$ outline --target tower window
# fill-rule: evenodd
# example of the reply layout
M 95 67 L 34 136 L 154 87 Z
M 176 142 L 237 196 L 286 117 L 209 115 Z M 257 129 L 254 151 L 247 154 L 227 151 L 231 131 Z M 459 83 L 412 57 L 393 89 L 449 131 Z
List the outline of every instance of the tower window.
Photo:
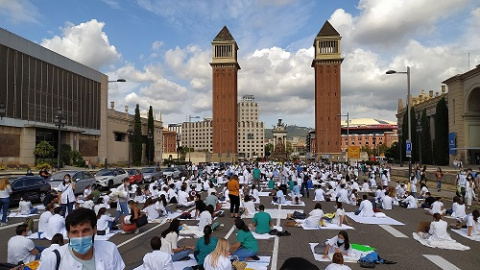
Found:
M 216 45 L 215 48 L 215 57 L 218 58 L 231 58 L 233 54 L 232 53 L 232 45 Z
M 320 53 L 338 53 L 338 41 L 323 41 L 321 42 L 320 43 Z

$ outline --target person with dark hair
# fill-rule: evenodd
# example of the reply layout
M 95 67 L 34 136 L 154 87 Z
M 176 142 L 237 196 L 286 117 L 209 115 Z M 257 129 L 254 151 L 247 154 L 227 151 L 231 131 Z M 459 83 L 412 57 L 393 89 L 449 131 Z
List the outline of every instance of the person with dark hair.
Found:
M 150 244 L 153 251 L 146 254 L 143 258 L 143 269 L 148 270 L 172 270 L 174 269 L 173 265 L 172 258 L 169 254 L 160 250 L 162 245 L 160 237 L 155 236 L 151 238 Z
M 130 184 L 129 182 L 129 178 L 128 177 L 123 180 L 123 183 L 119 186 L 117 188 L 118 201 L 117 206 L 115 218 L 114 219 L 116 223 L 122 216 L 126 216 L 129 214 L 128 201 L 129 200 L 128 195 L 129 188 Z
M 351 268 L 346 265 L 344 265 L 344 259 L 342 254 L 340 253 L 334 253 L 332 259 L 332 263 L 328 265 L 325 269 L 326 270 L 351 270 Z
M 69 243 L 58 248 L 61 260 L 60 261 L 59 269 L 98 269 L 121 270 L 125 268 L 123 260 L 115 244 L 108 241 L 93 241 L 97 230 L 97 219 L 94 211 L 89 209 L 80 208 L 71 212 L 65 220 Z M 57 258 L 56 254 L 52 252 L 44 257 L 37 270 L 47 270 L 56 269 L 57 262 Z
M 194 198 L 195 204 L 195 218 L 199 217 L 200 213 L 204 211 L 206 207 L 206 205 L 202 199 L 201 198 L 201 194 L 197 193 L 196 193 Z
M 62 207 L 55 207 L 53 211 L 53 216 L 51 216 L 48 220 L 48 226 L 46 230 L 43 235 L 47 239 L 51 240 L 55 234 L 59 233 L 65 236 L 66 238 L 67 234 L 65 222 L 65 218 L 62 215 Z
M 40 261 L 42 261 L 48 254 L 53 252 L 54 250 L 58 250 L 60 247 L 64 245 L 64 237 L 62 234 L 58 233 L 52 237 L 51 244 L 51 246 L 43 250 L 41 254 Z
M 224 226 L 217 222 L 213 223 L 213 217 L 214 209 L 212 205 L 207 205 L 206 209 L 201 213 L 199 218 L 199 222 L 198 226 L 200 231 L 204 231 L 203 230 L 207 225 L 211 225 L 212 230 L 214 230 L 220 226 Z
M 59 192 L 58 196 L 61 204 L 62 210 L 62 214 L 64 217 L 68 214 L 70 214 L 73 210 L 73 206 L 76 199 L 76 198 L 74 194 L 75 184 L 70 174 L 65 174 L 64 177 L 63 181 L 57 188 Z
M 348 233 L 346 231 L 342 230 L 337 235 L 332 238 L 328 239 L 325 243 L 325 248 L 323 258 L 327 258 L 329 253 L 330 254 L 337 253 L 342 253 L 342 255 L 346 255 L 347 256 L 351 255 L 352 251 L 352 249 L 350 245 Z
M 238 241 L 235 244 L 231 245 L 231 250 L 233 251 L 232 256 L 238 256 L 239 260 L 243 261 L 247 259 L 252 259 L 256 260 L 260 259 L 256 255 L 258 251 L 258 244 L 252 233 L 248 227 L 242 219 L 235 219 L 235 226 L 238 230 L 236 241 Z
M 108 213 L 106 208 L 100 208 L 97 214 L 97 235 L 105 235 L 109 233 L 113 226 L 113 224 L 114 218 L 109 215 L 111 214 Z
M 255 213 L 252 220 L 252 228 L 256 233 L 260 234 L 269 233 L 270 231 L 273 227 L 273 222 L 272 218 L 270 214 L 264 211 L 265 209 L 264 205 L 262 203 L 259 207 L 259 212 Z
M 370 217 L 374 216 L 374 207 L 371 201 L 368 200 L 368 195 L 364 194 L 363 197 L 363 199 L 359 206 L 359 212 L 360 210 L 359 216 L 362 217 Z
M 343 204 L 340 202 L 336 202 L 335 204 L 336 212 L 334 217 L 331 221 L 332 224 L 335 224 L 341 226 L 345 223 L 345 224 L 349 226 L 351 225 L 347 216 L 344 207 L 343 209 Z
M 322 205 L 320 203 L 316 203 L 314 209 L 309 213 L 309 217 L 304 221 L 304 226 L 307 228 L 318 228 L 319 226 L 323 226 L 324 212 L 322 209 Z
M 200 269 L 202 270 L 204 261 L 208 254 L 210 254 L 215 248 L 217 244 L 218 240 L 218 238 L 214 237 L 211 236 L 213 230 L 212 229 L 210 225 L 208 225 L 203 228 L 204 236 L 199 239 L 196 243 L 194 250 L 194 254 L 195 258 L 196 259 Z
M 27 225 L 21 224 L 16 227 L 16 236 L 11 237 L 8 242 L 7 247 L 7 262 L 11 264 L 18 264 L 19 262 L 28 263 L 34 261 L 40 252 L 37 248 L 32 240 L 27 238 L 27 233 L 29 229 Z
M 38 223 L 38 236 L 40 237 L 41 234 L 46 232 L 48 230 L 49 224 L 48 225 L 49 218 L 53 216 L 53 211 L 54 207 L 53 204 L 48 204 L 46 207 L 44 212 L 40 215 Z
M 317 266 L 305 259 L 300 257 L 291 257 L 284 261 L 282 265 L 279 270 L 295 270 L 299 269 L 306 270 L 320 270 Z
M 238 177 L 237 175 L 233 175 L 231 179 L 227 182 L 227 188 L 229 192 L 230 206 L 230 214 L 231 218 L 235 218 L 234 217 L 238 218 L 239 216 L 240 196 L 239 189 L 240 191 L 240 186 L 238 181 Z
M 168 228 L 161 233 L 161 248 L 160 250 L 169 254 L 172 256 L 172 262 L 179 261 L 189 256 L 189 255 L 194 249 L 194 247 L 188 246 L 178 247 L 177 245 L 179 236 L 179 232 L 181 229 L 181 225 L 179 219 L 173 219 Z
M 475 209 L 476 210 L 473 210 L 471 215 L 468 216 L 467 220 L 468 236 L 474 236 L 479 237 L 480 235 L 480 222 L 479 220 L 480 214 L 479 210 Z

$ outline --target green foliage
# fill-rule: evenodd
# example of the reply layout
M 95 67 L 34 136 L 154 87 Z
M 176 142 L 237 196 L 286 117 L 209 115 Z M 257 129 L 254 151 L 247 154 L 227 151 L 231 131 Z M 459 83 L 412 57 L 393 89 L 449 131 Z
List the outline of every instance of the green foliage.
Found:
M 435 128 L 434 153 L 434 160 L 435 164 L 440 165 L 448 165 L 449 163 L 448 135 L 449 132 L 448 127 L 448 109 L 444 96 L 438 103 L 436 107 L 435 122 Z
M 146 153 L 147 151 L 148 165 L 152 164 L 155 159 L 155 155 L 154 136 L 154 126 L 153 109 L 151 105 L 149 108 L 147 123 L 147 129 L 148 133 L 146 134 L 151 134 L 152 138 L 147 140 L 147 145 L 146 143 L 147 149 Z
M 75 166 L 80 167 L 85 167 L 86 165 L 85 161 L 82 156 L 80 152 L 75 150 L 76 151 L 71 151 L 70 154 L 69 158 L 72 160 L 72 164 Z
M 273 151 L 273 144 L 269 143 L 270 144 L 266 144 L 265 147 L 265 156 L 267 157 L 271 155 Z
M 37 169 L 40 170 L 46 168 L 48 170 L 52 169 L 51 168 L 51 165 L 48 163 L 37 163 L 36 166 Z
M 400 155 L 400 142 L 395 142 L 393 143 L 392 143 L 391 147 L 385 150 L 387 151 L 383 152 L 385 153 L 385 157 L 388 159 L 391 159 L 399 161 Z
M 72 147 L 68 144 L 61 144 L 61 147 L 60 158 L 63 163 L 67 165 L 72 165 L 71 160 Z
M 139 106 L 140 105 L 136 104 L 134 119 L 134 123 L 132 139 L 132 156 L 133 160 L 132 161 L 133 165 L 138 166 L 140 166 L 142 161 L 142 151 L 143 153 L 142 145 L 143 141 L 141 121 L 140 114 Z
M 425 108 L 422 113 L 421 122 L 422 129 L 421 136 L 421 145 L 422 163 L 427 164 L 433 164 L 432 154 L 432 144 L 430 130 L 430 123 L 427 117 L 426 110 Z
M 42 142 L 38 143 L 34 151 L 34 154 L 42 158 L 50 157 L 55 153 L 55 149 L 54 146 L 53 146 L 46 141 L 40 141 Z

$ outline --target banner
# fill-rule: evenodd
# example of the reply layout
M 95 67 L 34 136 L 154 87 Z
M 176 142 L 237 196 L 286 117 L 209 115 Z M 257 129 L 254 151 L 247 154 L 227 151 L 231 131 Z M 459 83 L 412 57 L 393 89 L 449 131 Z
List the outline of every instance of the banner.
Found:
M 348 149 L 348 158 L 351 159 L 360 159 L 360 146 L 349 146 Z

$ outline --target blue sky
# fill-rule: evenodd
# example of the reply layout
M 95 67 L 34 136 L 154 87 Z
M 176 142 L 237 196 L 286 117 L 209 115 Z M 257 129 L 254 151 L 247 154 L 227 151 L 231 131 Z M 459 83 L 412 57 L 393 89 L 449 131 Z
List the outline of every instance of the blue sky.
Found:
M 412 66 L 412 93 L 417 96 L 422 89 L 439 91 L 442 81 L 456 74 L 468 70 L 468 54 L 470 54 L 470 69 L 480 63 L 480 2 L 472 0 L 334 0 L 127 0 L 0 0 L 0 27 L 109 75 L 110 79 L 125 78 L 128 83 L 110 84 L 109 101 L 115 101 L 118 111 L 128 104 L 131 114 L 136 103 L 145 112 L 151 104 L 156 112 L 161 112 L 164 125 L 184 121 L 188 114 L 211 117 L 211 41 L 225 24 L 239 45 L 239 95 L 254 94 L 261 107 L 261 119 L 269 128 L 280 117 L 289 125 L 314 127 L 314 83 L 313 70 L 310 66 L 313 56 L 313 40 L 325 21 L 329 20 L 342 36 L 342 54 L 345 59 L 342 65 L 342 113 L 349 112 L 352 118 L 367 117 L 394 120 L 398 98 L 405 98 L 406 80 L 404 76 L 384 76 L 387 69 L 405 70 L 406 65 Z

